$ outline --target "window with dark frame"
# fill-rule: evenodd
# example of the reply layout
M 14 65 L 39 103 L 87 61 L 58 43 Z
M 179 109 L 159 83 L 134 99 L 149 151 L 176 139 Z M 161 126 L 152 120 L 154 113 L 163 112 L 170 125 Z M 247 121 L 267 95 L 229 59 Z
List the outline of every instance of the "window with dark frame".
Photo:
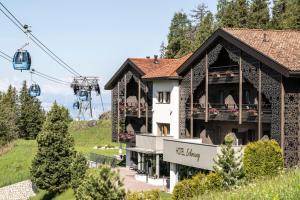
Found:
M 170 92 L 165 92 L 165 103 L 170 103 Z
M 169 104 L 170 102 L 170 92 L 163 92 L 161 91 L 157 93 L 158 95 L 158 103 L 162 103 Z
M 158 101 L 159 103 L 163 103 L 163 92 L 158 92 Z
M 158 134 L 161 136 L 166 136 L 170 135 L 170 124 L 162 123 L 157 123 L 158 127 Z

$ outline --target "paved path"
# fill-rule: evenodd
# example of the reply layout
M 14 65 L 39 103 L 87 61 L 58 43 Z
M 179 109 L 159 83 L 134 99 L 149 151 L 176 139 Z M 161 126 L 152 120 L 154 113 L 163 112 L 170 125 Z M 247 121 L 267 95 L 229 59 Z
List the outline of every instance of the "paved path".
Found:
M 30 180 L 25 180 L 27 181 L 24 181 L 11 185 L 0 188 L 0 200 L 26 200 L 30 197 L 35 195 L 34 190 L 32 186 L 32 184 Z
M 127 191 L 128 190 L 129 190 L 133 192 L 138 191 L 146 191 L 150 190 L 155 189 L 163 190 L 163 187 L 158 186 L 154 186 L 146 183 L 144 182 L 137 181 L 134 177 L 136 172 L 128 169 L 129 168 L 117 168 L 120 170 L 120 174 L 123 179 L 124 177 L 124 185 Z

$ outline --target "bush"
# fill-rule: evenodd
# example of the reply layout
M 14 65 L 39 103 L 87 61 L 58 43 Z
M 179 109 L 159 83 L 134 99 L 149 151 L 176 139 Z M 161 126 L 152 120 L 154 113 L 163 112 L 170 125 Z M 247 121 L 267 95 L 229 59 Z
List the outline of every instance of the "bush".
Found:
M 151 190 L 153 191 L 141 192 L 137 192 L 131 193 L 129 192 L 126 196 L 126 200 L 160 200 L 159 190 Z
M 244 169 L 246 177 L 251 178 L 257 178 L 263 176 L 272 176 L 278 174 L 283 167 L 283 158 L 281 149 L 277 142 L 274 140 L 259 140 L 261 141 L 254 142 L 247 145 L 244 151 L 244 155 L 243 159 Z
M 88 169 L 87 161 L 83 154 L 77 152 L 74 156 L 74 158 L 71 167 L 71 186 L 75 193 L 76 193 L 76 191 L 84 177 L 87 169 Z
M 171 197 L 175 200 L 189 199 L 193 197 L 194 188 L 194 184 L 192 179 L 186 179 L 181 181 L 176 184 L 173 191 L 173 196 Z
M 222 176 L 219 175 L 219 174 L 211 172 L 212 173 L 209 173 L 206 177 L 205 186 L 207 190 L 218 190 L 222 189 L 223 185 L 224 185 L 224 181 L 222 177 Z
M 205 186 L 205 175 L 201 173 L 198 173 L 190 179 L 186 179 L 179 182 L 175 185 L 173 192 L 173 198 L 174 200 L 189 199 L 193 197 L 198 196 L 204 193 L 206 189 Z
M 76 199 L 79 200 L 103 199 L 108 200 L 122 200 L 125 198 L 126 192 L 125 194 L 125 189 L 123 187 L 123 183 L 120 177 L 118 172 L 114 171 L 112 171 L 110 167 L 106 166 L 102 166 L 99 170 L 99 173 L 95 174 L 90 174 L 86 176 L 79 186 L 75 194 Z

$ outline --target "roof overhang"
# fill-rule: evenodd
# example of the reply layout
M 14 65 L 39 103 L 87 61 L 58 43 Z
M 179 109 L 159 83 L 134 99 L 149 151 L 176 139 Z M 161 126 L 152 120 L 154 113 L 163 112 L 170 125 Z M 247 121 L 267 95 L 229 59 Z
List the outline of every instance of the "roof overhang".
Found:
M 112 90 L 115 85 L 119 79 L 128 68 L 129 67 L 131 67 L 135 69 L 141 76 L 145 75 L 143 71 L 139 68 L 129 59 L 127 59 L 122 65 L 119 69 L 113 76 L 106 84 L 104 88 L 106 90 Z
M 170 76 L 166 77 L 143 77 L 145 78 L 142 77 L 143 80 L 148 81 L 163 80 L 180 80 L 183 78 L 180 76 Z
M 180 76 L 183 72 L 184 73 L 194 65 L 198 60 L 202 58 L 211 47 L 215 45 L 218 40 L 222 38 L 240 49 L 241 49 L 241 51 L 245 52 L 266 65 L 278 72 L 287 77 L 289 77 L 291 72 L 284 66 L 274 60 L 268 56 L 258 51 L 252 47 L 235 37 L 229 33 L 222 29 L 217 29 L 201 46 L 198 50 L 196 50 L 192 56 L 177 70 L 177 72 Z

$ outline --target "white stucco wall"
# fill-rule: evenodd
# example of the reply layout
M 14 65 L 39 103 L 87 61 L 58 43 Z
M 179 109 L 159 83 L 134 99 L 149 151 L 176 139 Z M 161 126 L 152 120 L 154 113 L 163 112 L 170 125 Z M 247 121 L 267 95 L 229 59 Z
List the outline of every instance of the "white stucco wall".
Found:
M 157 123 L 169 123 L 170 125 L 170 136 L 172 136 L 177 139 L 178 137 L 179 139 L 179 82 L 176 80 L 156 80 L 154 81 L 153 82 L 153 112 L 152 131 L 154 135 L 158 135 L 158 130 Z M 170 104 L 166 104 L 158 103 L 158 92 L 167 92 L 169 91 L 170 93 Z

